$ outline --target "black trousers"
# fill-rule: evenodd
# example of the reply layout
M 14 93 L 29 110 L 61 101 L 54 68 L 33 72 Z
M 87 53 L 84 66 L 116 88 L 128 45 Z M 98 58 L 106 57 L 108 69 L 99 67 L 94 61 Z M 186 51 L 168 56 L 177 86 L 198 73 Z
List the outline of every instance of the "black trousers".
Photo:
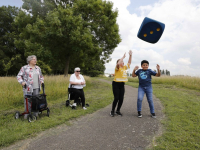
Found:
M 85 98 L 83 89 L 79 89 L 72 88 L 70 89 L 72 93 L 73 92 L 75 96 L 75 102 L 77 102 L 80 96 L 81 99 L 82 105 L 82 107 L 85 107 Z
M 123 82 L 117 82 L 113 81 L 112 83 L 112 87 L 113 91 L 114 99 L 112 106 L 112 111 L 115 111 L 115 108 L 118 102 L 117 111 L 120 111 L 121 106 L 122 106 L 124 97 L 125 89 L 124 87 L 125 83 Z

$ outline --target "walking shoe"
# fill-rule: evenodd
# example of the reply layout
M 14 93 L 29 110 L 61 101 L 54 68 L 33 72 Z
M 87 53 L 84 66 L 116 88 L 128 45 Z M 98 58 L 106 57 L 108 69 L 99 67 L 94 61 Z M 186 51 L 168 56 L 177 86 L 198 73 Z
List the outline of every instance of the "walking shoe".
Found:
M 114 111 L 111 111 L 110 114 L 111 117 L 114 117 Z
M 152 118 L 156 118 L 156 117 L 155 113 L 152 113 L 151 116 Z
M 84 107 L 82 108 L 85 110 L 88 108 Z
M 138 118 L 142 118 L 142 116 L 141 111 L 138 111 Z
M 122 115 L 120 111 L 116 111 L 116 114 L 120 116 L 122 116 Z

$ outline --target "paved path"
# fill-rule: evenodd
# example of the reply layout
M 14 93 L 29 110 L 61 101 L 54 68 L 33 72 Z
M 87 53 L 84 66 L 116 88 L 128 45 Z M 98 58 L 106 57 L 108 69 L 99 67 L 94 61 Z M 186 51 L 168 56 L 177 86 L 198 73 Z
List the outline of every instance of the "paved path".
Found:
M 39 149 L 44 150 L 84 150 L 142 150 L 153 144 L 152 143 L 155 136 L 161 134 L 161 126 L 160 121 L 163 117 L 162 108 L 160 101 L 153 95 L 154 102 L 157 118 L 155 119 L 151 118 L 147 101 L 145 96 L 143 103 L 143 112 L 142 110 L 143 117 L 138 119 L 137 114 L 136 106 L 137 96 L 137 89 L 126 85 L 125 88 L 125 96 L 123 105 L 121 111 L 123 114 L 122 118 L 121 116 L 110 117 L 109 114 L 111 109 L 111 105 L 108 106 L 92 114 L 87 115 L 72 121 L 72 126 L 62 125 L 55 128 L 50 129 L 41 133 L 36 137 L 25 140 L 20 141 L 13 145 L 12 145 L 4 150 L 8 149 L 33 150 Z M 110 81 L 100 80 L 106 82 L 111 83 Z

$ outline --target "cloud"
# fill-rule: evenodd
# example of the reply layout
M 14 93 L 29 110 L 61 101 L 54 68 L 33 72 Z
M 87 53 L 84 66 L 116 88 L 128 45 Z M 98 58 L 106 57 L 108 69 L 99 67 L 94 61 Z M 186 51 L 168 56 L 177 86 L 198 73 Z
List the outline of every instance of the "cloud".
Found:
M 191 58 L 179 58 L 178 61 L 180 64 L 185 65 L 190 65 L 191 64 L 190 59 Z
M 133 50 L 133 54 L 131 68 L 132 70 L 135 65 L 140 65 L 140 62 L 144 59 L 149 60 L 151 69 L 155 69 L 156 64 L 160 64 L 161 68 L 162 69 L 171 71 L 171 75 L 175 75 L 179 74 L 200 76 L 200 73 L 197 68 L 199 68 L 200 64 L 199 58 L 200 54 L 200 43 L 199 38 L 200 30 L 199 26 L 200 26 L 200 0 L 161 0 L 151 5 L 141 6 L 138 8 L 139 12 L 138 14 L 130 14 L 127 8 L 130 4 L 131 0 L 123 0 L 123 2 L 120 0 L 110 0 L 114 3 L 114 8 L 118 8 L 119 13 L 119 17 L 117 18 L 117 22 L 119 25 L 120 33 L 122 41 L 115 50 L 111 56 L 112 57 L 112 61 L 106 65 L 106 73 L 113 73 L 115 65 L 117 59 L 121 58 L 126 51 L 127 53 L 131 49 Z M 166 27 L 164 32 L 161 38 L 157 43 L 153 44 L 148 43 L 141 40 L 137 38 L 137 33 L 142 22 L 145 16 L 159 21 L 164 23 Z M 128 55 L 124 61 L 128 61 Z

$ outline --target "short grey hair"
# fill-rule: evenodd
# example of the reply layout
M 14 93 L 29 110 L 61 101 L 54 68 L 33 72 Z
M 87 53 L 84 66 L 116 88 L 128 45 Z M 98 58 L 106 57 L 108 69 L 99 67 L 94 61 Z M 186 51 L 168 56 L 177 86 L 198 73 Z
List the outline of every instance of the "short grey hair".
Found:
M 79 66 L 78 68 L 77 66 L 74 70 L 74 72 L 80 70 Z
M 30 55 L 32 56 L 28 56 L 27 59 L 27 63 L 29 64 L 32 59 L 35 58 L 36 58 L 37 61 L 37 57 L 34 55 Z

